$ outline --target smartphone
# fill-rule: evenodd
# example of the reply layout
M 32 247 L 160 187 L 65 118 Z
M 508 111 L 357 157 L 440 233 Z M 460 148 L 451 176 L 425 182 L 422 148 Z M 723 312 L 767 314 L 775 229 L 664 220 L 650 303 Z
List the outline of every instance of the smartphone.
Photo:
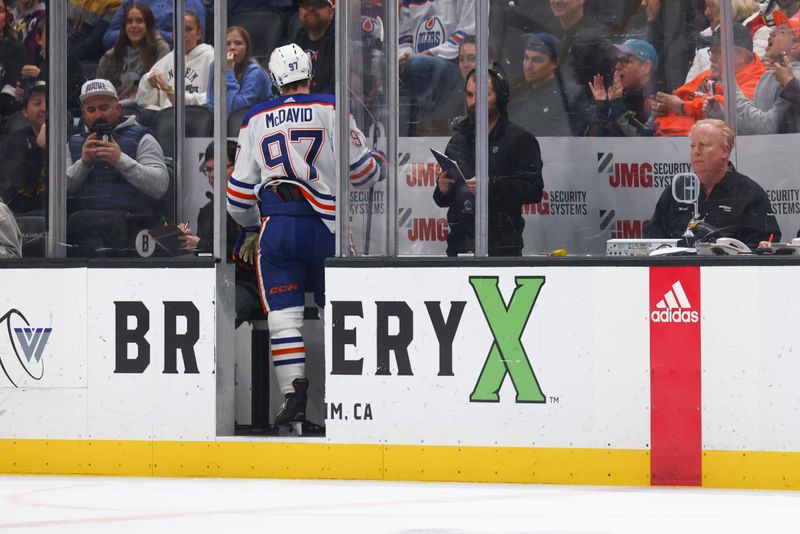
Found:
M 111 139 L 113 128 L 111 125 L 103 120 L 100 119 L 96 121 L 91 129 L 91 133 L 97 133 L 97 139 L 108 143 Z
M 783 65 L 787 63 L 788 63 L 788 56 L 787 52 L 784 51 L 780 53 L 781 60 L 781 64 Z

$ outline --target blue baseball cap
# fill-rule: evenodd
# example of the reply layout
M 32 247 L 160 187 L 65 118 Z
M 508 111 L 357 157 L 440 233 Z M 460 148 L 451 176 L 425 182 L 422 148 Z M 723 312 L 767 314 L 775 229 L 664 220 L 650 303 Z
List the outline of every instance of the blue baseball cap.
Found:
M 659 62 L 657 53 L 654 47 L 646 41 L 639 39 L 629 39 L 624 42 L 625 43 L 613 45 L 617 50 L 625 54 L 631 55 L 642 61 L 651 61 L 654 70 L 658 68 Z

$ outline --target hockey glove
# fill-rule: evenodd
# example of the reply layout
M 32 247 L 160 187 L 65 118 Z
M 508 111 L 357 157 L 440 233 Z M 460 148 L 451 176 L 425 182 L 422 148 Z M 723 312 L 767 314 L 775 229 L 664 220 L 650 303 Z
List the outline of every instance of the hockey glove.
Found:
M 248 265 L 255 265 L 256 255 L 259 243 L 259 234 L 256 232 L 248 232 L 245 233 L 243 241 L 239 249 L 238 256 L 242 262 Z

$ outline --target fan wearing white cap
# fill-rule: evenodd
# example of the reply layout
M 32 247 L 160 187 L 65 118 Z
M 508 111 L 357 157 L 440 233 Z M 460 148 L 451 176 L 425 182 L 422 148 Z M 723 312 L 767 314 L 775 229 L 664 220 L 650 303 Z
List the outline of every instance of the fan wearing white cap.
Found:
M 256 263 L 262 307 L 268 314 L 272 357 L 279 386 L 286 400 L 276 419 L 276 424 L 299 431 L 304 420 L 308 383 L 305 377 L 306 352 L 301 332 L 303 324 L 306 281 L 313 285 L 316 305 L 324 306 L 324 260 L 334 254 L 336 201 L 338 185 L 338 166 L 334 140 L 335 96 L 326 94 L 309 94 L 309 85 L 313 75 L 310 57 L 296 43 L 274 49 L 269 62 L 269 71 L 282 96 L 253 107 L 245 117 L 238 138 L 239 149 L 233 174 L 228 181 L 227 194 L 228 212 L 245 230 L 238 256 L 247 263 Z M 368 188 L 380 178 L 384 159 L 380 153 L 369 148 L 363 134 L 350 117 L 350 153 L 338 156 L 348 158 L 350 165 L 350 183 L 353 188 Z
M 162 148 L 147 128 L 137 123 L 135 116 L 123 117 L 116 90 L 110 81 L 103 79 L 92 79 L 83 84 L 80 97 L 84 130 L 70 138 L 68 146 L 67 167 L 68 220 L 67 231 L 71 255 L 82 257 L 105 255 L 110 251 L 117 255 L 125 255 L 127 250 L 133 250 L 133 237 L 141 228 L 129 228 L 130 215 L 152 215 L 155 221 L 141 220 L 145 227 L 154 227 L 163 213 L 163 206 L 160 200 L 167 191 L 169 180 Z

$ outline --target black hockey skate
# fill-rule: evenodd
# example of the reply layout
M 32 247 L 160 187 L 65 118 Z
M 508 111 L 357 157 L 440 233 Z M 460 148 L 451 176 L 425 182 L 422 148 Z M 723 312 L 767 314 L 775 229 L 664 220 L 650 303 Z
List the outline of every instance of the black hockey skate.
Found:
M 302 436 L 302 425 L 305 420 L 305 415 L 307 399 L 308 380 L 303 378 L 298 378 L 293 380 L 292 385 L 294 389 L 294 393 L 289 393 L 285 395 L 285 400 L 275 420 L 275 424 L 279 430 L 279 435 L 284 436 Z

